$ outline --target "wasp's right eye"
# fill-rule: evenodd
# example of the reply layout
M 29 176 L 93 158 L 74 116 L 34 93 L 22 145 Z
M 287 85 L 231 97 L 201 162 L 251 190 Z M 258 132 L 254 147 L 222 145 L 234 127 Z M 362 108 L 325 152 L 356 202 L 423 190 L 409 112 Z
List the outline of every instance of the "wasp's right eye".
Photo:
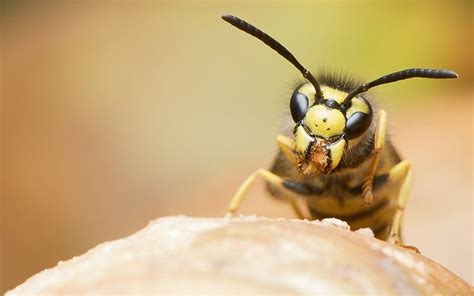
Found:
M 305 95 L 301 93 L 296 90 L 293 94 L 290 101 L 290 109 L 292 117 L 295 122 L 298 122 L 302 120 L 305 116 L 308 109 L 309 103 L 308 97 Z

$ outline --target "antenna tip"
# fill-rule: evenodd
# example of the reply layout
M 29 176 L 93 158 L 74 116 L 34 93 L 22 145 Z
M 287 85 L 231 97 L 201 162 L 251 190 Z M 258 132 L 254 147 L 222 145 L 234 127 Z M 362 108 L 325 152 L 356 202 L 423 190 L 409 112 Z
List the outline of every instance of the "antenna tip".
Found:
M 222 19 L 229 22 L 231 20 L 235 18 L 233 15 L 227 14 L 225 14 L 221 16 Z
M 444 78 L 459 78 L 459 74 L 453 71 L 449 70 L 443 70 L 445 71 L 444 74 Z

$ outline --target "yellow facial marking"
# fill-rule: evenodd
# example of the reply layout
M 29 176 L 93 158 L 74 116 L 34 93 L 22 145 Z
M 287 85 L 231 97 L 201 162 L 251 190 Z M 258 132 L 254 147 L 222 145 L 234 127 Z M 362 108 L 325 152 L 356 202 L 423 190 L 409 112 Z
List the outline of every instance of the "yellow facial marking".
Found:
M 343 139 L 342 139 L 337 142 L 333 144 L 328 146 L 329 149 L 331 153 L 331 170 L 335 169 L 338 165 L 339 164 L 343 154 L 346 143 L 347 142 Z
M 362 100 L 358 98 L 352 98 L 351 103 L 352 101 L 352 104 L 350 108 L 346 111 L 346 114 L 347 118 L 350 118 L 352 114 L 353 114 L 356 112 L 362 112 L 366 114 L 370 113 L 369 112 L 369 108 L 367 104 Z
M 321 89 L 323 93 L 324 97 L 324 99 L 330 99 L 334 100 L 340 104 L 343 102 L 346 97 L 347 97 L 348 93 L 335 89 L 331 88 L 327 86 L 322 86 Z
M 305 125 L 309 128 L 314 135 L 326 138 L 326 139 L 333 136 L 342 135 L 346 123 L 344 115 L 337 109 L 330 109 L 322 105 L 315 105 L 309 109 L 304 120 Z
M 315 99 L 315 90 L 314 86 L 310 83 L 307 83 L 303 85 L 298 89 L 298 92 L 303 94 L 306 95 L 309 100 L 309 104 L 310 106 L 314 103 Z
M 305 153 L 305 152 L 309 145 L 314 139 L 315 138 L 310 137 L 302 126 L 299 126 L 296 132 L 295 151 L 299 153 Z

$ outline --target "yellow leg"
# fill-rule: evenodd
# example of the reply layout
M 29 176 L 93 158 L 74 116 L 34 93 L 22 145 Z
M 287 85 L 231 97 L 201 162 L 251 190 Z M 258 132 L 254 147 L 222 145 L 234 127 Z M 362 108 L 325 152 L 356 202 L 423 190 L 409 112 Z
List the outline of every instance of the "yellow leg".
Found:
M 403 245 L 403 242 L 401 232 L 401 228 L 403 213 L 408 201 L 411 186 L 412 176 L 412 170 L 411 165 L 408 161 L 403 161 L 398 164 L 390 171 L 389 176 L 389 182 L 400 183 L 400 189 L 397 200 L 396 205 L 396 209 L 394 217 L 391 231 L 390 235 L 392 238 L 394 243 L 398 245 Z
M 364 198 L 366 205 L 370 205 L 373 201 L 372 186 L 373 188 L 373 181 L 378 164 L 380 159 L 380 155 L 384 147 L 386 130 L 387 120 L 386 112 L 383 110 L 379 110 L 377 118 L 377 123 L 375 131 L 374 140 L 374 149 L 373 154 L 374 154 L 372 162 L 369 168 L 364 182 L 362 188 L 362 194 Z
M 282 189 L 287 190 L 283 185 L 284 179 L 267 170 L 263 169 L 259 169 L 247 178 L 234 195 L 228 207 L 227 212 L 227 216 L 229 217 L 236 212 L 242 203 L 248 191 L 255 181 L 258 176 L 260 176 L 266 181 Z M 292 207 L 299 218 L 303 219 L 305 218 L 295 199 L 292 197 L 287 197 Z

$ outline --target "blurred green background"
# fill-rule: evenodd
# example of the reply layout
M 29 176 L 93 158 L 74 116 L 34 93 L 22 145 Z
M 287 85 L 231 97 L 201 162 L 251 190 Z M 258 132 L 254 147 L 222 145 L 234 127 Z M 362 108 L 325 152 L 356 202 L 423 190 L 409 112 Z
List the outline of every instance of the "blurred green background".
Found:
M 232 12 L 261 28 L 288 47 L 306 67 L 316 70 L 325 68 L 346 71 L 369 80 L 393 71 L 413 67 L 447 68 L 458 72 L 462 78 L 455 80 L 415 79 L 379 87 L 372 92 L 389 114 L 392 136 L 402 155 L 414 163 L 416 173 L 412 198 L 406 212 L 405 235 L 407 242 L 420 248 L 423 254 L 441 263 L 473 284 L 472 154 L 473 1 L 413 1 L 229 2 L 77 1 L 66 3 L 51 1 L 6 1 L 2 5 L 1 138 L 1 292 L 12 288 L 39 271 L 82 253 L 101 242 L 125 236 L 141 228 L 151 220 L 166 215 L 221 216 L 235 189 L 256 168 L 269 166 L 276 151 L 274 138 L 281 126 L 280 117 L 287 111 L 291 82 L 301 77 L 295 68 L 261 43 L 223 22 L 219 15 Z M 293 217 L 288 206 L 265 196 L 259 182 L 241 211 L 246 214 Z

